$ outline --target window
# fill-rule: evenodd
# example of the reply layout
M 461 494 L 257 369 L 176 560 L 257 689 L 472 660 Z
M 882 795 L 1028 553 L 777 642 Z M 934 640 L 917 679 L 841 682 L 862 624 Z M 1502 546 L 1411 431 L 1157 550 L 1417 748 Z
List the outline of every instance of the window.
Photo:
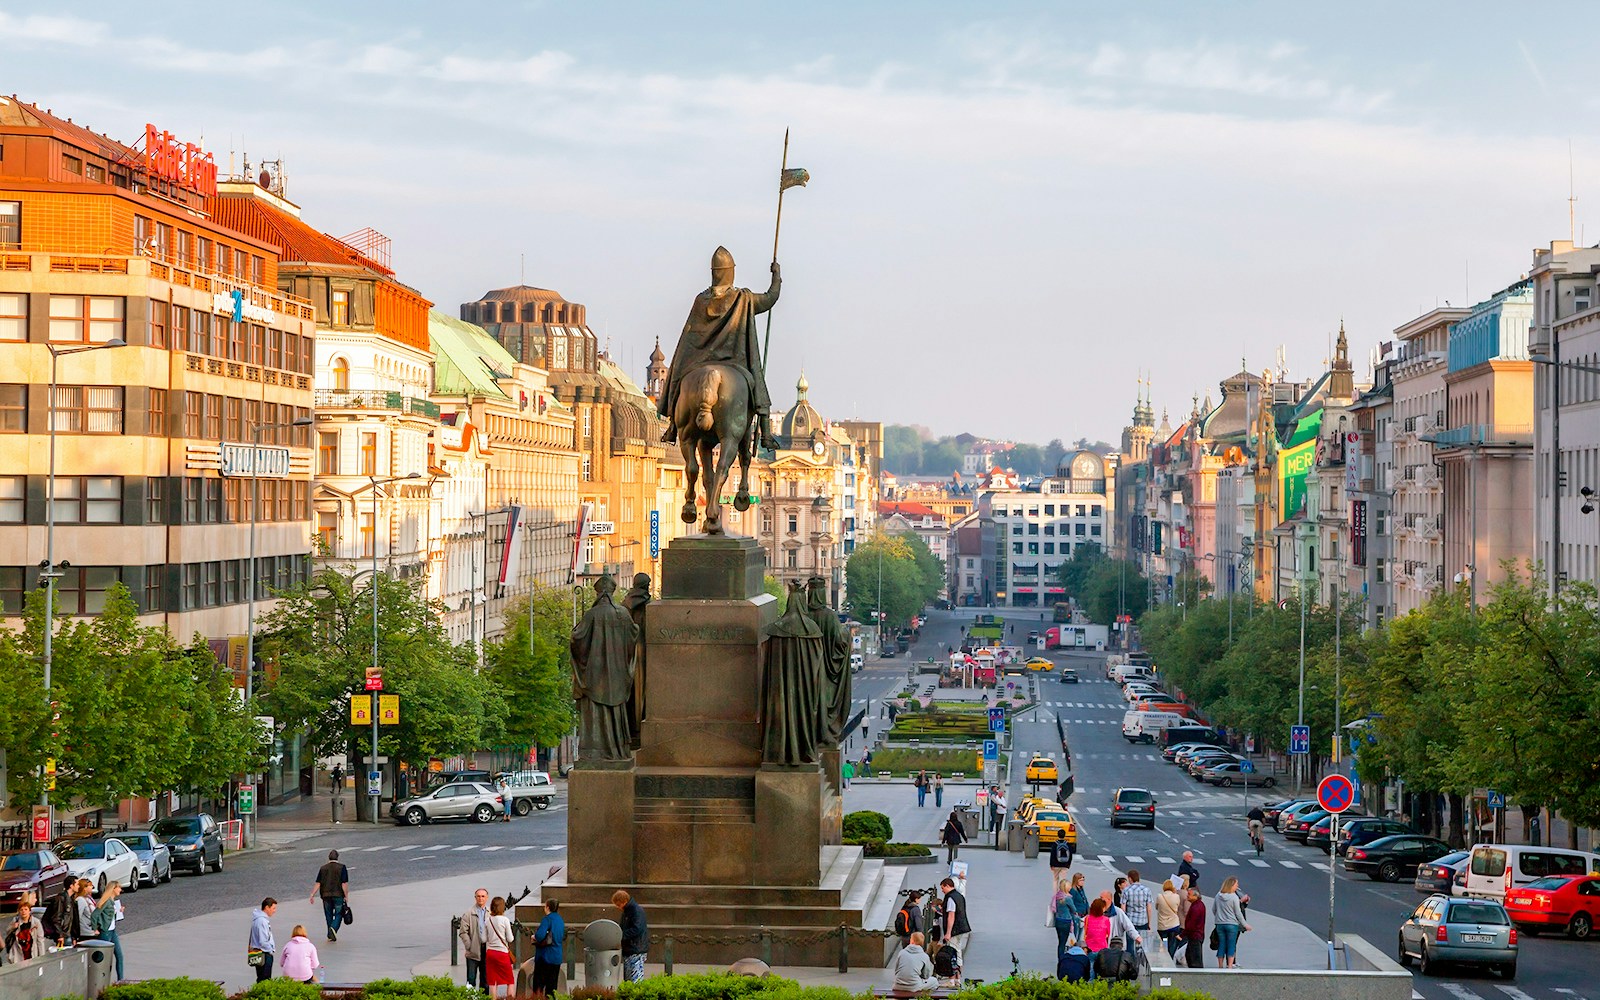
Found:
M 1086 525 L 1082 523 L 1079 523 L 1074 526 L 1074 534 L 1079 537 L 1086 535 Z
M 1035 542 L 1029 542 L 1027 550 L 1029 555 L 1039 555 L 1039 543 Z
M 264 259 L 258 255 L 252 255 L 250 258 L 250 279 L 253 284 L 259 286 L 264 283 Z
M 1022 535 L 1024 530 L 1023 525 L 1017 524 L 1012 526 L 1012 535 L 1017 536 Z
M 204 396 L 201 392 L 185 391 L 184 396 L 185 409 L 184 416 L 184 436 L 190 438 L 201 438 L 203 430 L 203 418 Z
M 796 513 L 789 513 L 787 516 L 787 530 L 788 534 L 796 534 L 798 530 L 798 521 Z
M 340 392 L 349 392 L 349 363 L 347 359 L 341 356 L 334 359 L 333 368 L 334 390 Z
M 331 554 L 334 550 L 337 538 L 337 513 L 328 511 L 319 511 L 316 515 L 316 533 L 319 545 Z
M 155 246 L 157 254 L 162 260 L 169 260 L 173 245 L 172 228 L 169 224 L 157 223 L 155 227 Z
M 592 438 L 592 410 L 585 408 L 581 414 L 581 435 L 586 442 Z
M 591 481 L 592 477 L 592 465 L 591 456 L 587 453 L 582 456 L 581 467 L 581 479 L 584 481 Z
M 1082 504 L 1078 504 L 1076 507 L 1076 516 L 1081 517 L 1086 516 L 1086 506 Z
M 106 590 L 113 584 L 119 582 L 120 570 L 115 567 L 67 567 L 58 583 L 58 592 L 63 613 L 70 615 L 95 615 L 104 610 Z
M 165 520 L 164 503 L 166 494 L 165 487 L 166 479 L 159 477 L 151 477 L 147 479 L 146 496 L 146 524 L 162 524 Z
M 761 532 L 764 534 L 771 534 L 773 530 L 773 514 L 769 511 L 762 511 L 761 516 Z
M 1090 533 L 1092 536 L 1099 537 L 1102 533 L 1102 525 L 1097 523 L 1090 526 Z
M 2 384 L 0 388 L 0 433 L 26 433 L 26 416 L 27 398 L 29 386 L 17 384 Z
M 224 440 L 241 441 L 244 437 L 244 430 L 242 424 L 243 400 L 236 397 L 229 397 L 224 399 Z
M 1017 555 L 1021 555 L 1023 551 L 1023 543 L 1017 542 L 1012 545 L 1013 554 Z
M 340 327 L 349 325 L 350 292 L 336 289 L 332 292 L 331 313 L 331 325 Z
M 220 440 L 222 435 L 222 396 L 207 393 L 204 397 L 204 437 L 214 440 Z
M 82 175 L 83 171 L 83 162 L 81 158 L 70 155 L 63 155 L 63 168 L 68 173 L 76 175 Z
M 1096 517 L 1103 517 L 1103 505 L 1096 504 L 1092 506 L 1092 515 Z
M 372 513 L 362 513 L 359 517 L 359 530 L 361 550 L 360 554 L 364 557 L 371 558 L 374 553 L 374 530 Z
M 151 388 L 149 392 L 148 409 L 148 434 L 155 436 L 167 436 L 168 396 L 168 391 L 164 389 Z
M 57 386 L 53 427 L 57 432 L 101 434 L 119 434 L 123 432 L 123 386 Z
M 1051 542 L 1045 542 L 1043 545 L 1043 554 L 1054 554 L 1055 550 L 1055 543 Z
M 240 523 L 248 521 L 250 516 L 249 503 L 250 496 L 249 485 L 252 481 L 244 479 L 230 478 L 224 481 L 224 508 L 226 520 L 233 523 Z M 241 509 L 241 493 L 245 506 Z
M 1051 524 L 1048 524 L 1044 526 L 1043 534 L 1047 536 L 1055 536 L 1055 525 Z
M 192 265 L 194 235 L 188 231 L 178 230 L 176 246 L 178 263 L 187 267 Z
M 264 363 L 266 367 L 277 368 L 284 368 L 282 351 L 283 341 L 283 332 L 275 328 L 268 328 L 266 332 L 267 340 L 266 357 Z
M 21 243 L 21 203 L 17 201 L 0 201 L 0 248 L 18 248 Z
M 202 272 L 210 272 L 213 267 L 213 241 L 209 238 L 202 236 L 198 240 L 198 254 L 195 267 Z
M 183 483 L 183 524 L 199 524 L 201 519 L 201 480 L 194 478 L 184 478 Z
M 113 476 L 90 477 L 56 477 L 54 515 L 56 523 L 73 524 L 122 524 L 122 478 Z
M 786 569 L 797 569 L 797 550 L 791 549 L 786 552 Z
M 248 279 L 249 275 L 249 256 L 243 249 L 234 249 L 233 254 L 234 260 L 233 269 L 236 276 L 242 281 Z
M 18 614 L 22 611 L 25 594 L 26 567 L 0 567 L 0 612 L 7 614 Z
M 789 481 L 787 484 L 787 496 L 793 498 L 797 497 L 798 493 L 798 483 L 794 481 Z
M 199 564 L 195 563 L 182 565 L 182 604 L 185 609 L 191 609 L 200 607 L 200 579 L 201 573 Z
M 2 476 L 0 480 L 0 523 L 9 524 L 24 524 L 25 513 L 26 476 Z
M 369 476 L 376 475 L 377 469 L 377 444 L 378 436 L 376 432 L 362 432 L 360 438 L 360 474 Z
M 51 295 L 49 305 L 49 339 L 54 342 L 81 343 L 105 343 L 124 336 L 124 300 L 117 297 L 99 296 Z
M 319 432 L 318 437 L 318 466 L 319 474 L 326 475 L 338 475 L 338 434 L 334 432 Z
M 289 481 L 285 480 L 272 481 L 275 487 L 274 507 L 276 521 L 285 522 L 293 519 L 291 508 L 292 496 Z
M 297 520 L 310 520 L 309 495 L 309 484 L 303 480 L 296 480 L 291 483 L 293 511 L 290 519 Z
M 170 310 L 169 303 L 161 300 L 150 300 L 148 310 L 147 337 L 150 346 L 163 348 L 167 346 L 168 331 L 170 319 Z
M 1035 523 L 1029 523 L 1027 526 L 1027 534 L 1031 536 L 1037 536 L 1039 533 L 1039 525 Z
M 258 324 L 249 324 L 248 354 L 247 363 L 258 365 L 262 363 L 264 353 L 265 335 L 264 327 Z
M 238 560 L 228 560 L 221 563 L 222 575 L 222 603 L 227 604 L 235 604 L 241 600 L 241 581 L 240 577 L 242 561 Z
M 204 519 L 206 523 L 220 523 L 222 519 L 222 479 L 205 479 L 202 480 L 204 492 Z

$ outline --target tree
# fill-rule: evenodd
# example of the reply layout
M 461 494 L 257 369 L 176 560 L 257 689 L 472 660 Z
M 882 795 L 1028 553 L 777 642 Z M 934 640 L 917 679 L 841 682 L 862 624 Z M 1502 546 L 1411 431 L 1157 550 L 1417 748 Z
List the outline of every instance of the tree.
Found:
M 963 462 L 963 451 L 951 438 L 942 438 L 938 441 L 925 446 L 922 453 L 922 459 L 919 471 L 926 475 L 947 477 L 961 470 Z
M 1079 609 L 1095 622 L 1110 623 L 1119 614 L 1125 613 L 1136 619 L 1144 613 L 1147 606 L 1148 591 L 1147 580 L 1133 562 L 1110 559 L 1098 543 L 1087 543 L 1076 546 L 1071 558 L 1063 562 L 1055 571 L 1066 595 L 1076 601 Z
M 763 580 L 763 588 L 766 593 L 773 596 L 777 602 L 777 608 L 780 615 L 786 610 L 787 591 L 781 581 L 771 574 L 765 574 Z
M 525 599 L 511 602 L 506 609 L 508 627 L 502 637 L 487 644 L 485 652 L 485 677 L 507 706 L 502 738 L 517 747 L 552 747 L 576 726 L 576 712 L 573 698 L 569 639 L 572 627 L 571 596 L 556 588 L 540 588 Z
M 907 626 L 913 616 L 942 593 L 945 585 L 942 562 L 928 552 L 925 544 L 912 534 L 890 535 L 880 532 L 869 541 L 857 547 L 846 563 L 847 586 L 851 611 L 859 620 L 870 620 L 873 613 L 882 610 L 884 623 L 896 628 Z M 918 548 L 927 555 L 919 564 Z
M 275 607 L 261 618 L 259 647 L 267 661 L 277 663 L 277 676 L 262 695 L 262 704 L 290 730 L 303 733 L 314 754 L 347 753 L 353 762 L 363 760 L 370 749 L 370 728 L 349 725 L 349 695 L 362 693 L 365 669 L 373 664 L 372 580 L 358 590 L 353 577 L 325 568 L 304 585 L 283 594 Z M 379 751 L 413 762 L 466 751 L 492 742 L 503 731 L 506 707 L 497 689 L 473 667 L 474 653 L 470 645 L 453 645 L 444 632 L 437 605 L 423 599 L 411 583 L 378 574 L 378 653 L 385 693 L 400 696 L 400 724 L 381 727 Z M 366 797 L 357 796 L 359 819 Z
M 1038 446 L 1031 444 L 1017 444 L 1009 451 L 1007 463 L 1021 476 L 1035 476 L 1053 474 L 1055 466 L 1046 469 L 1042 451 Z
M 884 428 L 884 468 L 902 475 L 910 475 L 919 472 L 922 466 L 923 440 L 914 428 L 903 425 L 890 424 Z

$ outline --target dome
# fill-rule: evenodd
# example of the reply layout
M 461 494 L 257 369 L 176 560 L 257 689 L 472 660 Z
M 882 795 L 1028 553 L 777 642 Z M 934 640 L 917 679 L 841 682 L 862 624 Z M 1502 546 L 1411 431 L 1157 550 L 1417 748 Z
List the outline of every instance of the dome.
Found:
M 1105 478 L 1105 462 L 1102 456 L 1090 450 L 1080 450 L 1063 456 L 1058 465 L 1056 472 L 1057 478 L 1070 479 L 1094 479 Z
M 492 290 L 485 293 L 478 301 L 505 301 L 524 302 L 528 301 L 547 302 L 562 302 L 567 301 L 556 291 L 523 285 Z
M 805 397 L 810 385 L 802 372 L 796 384 L 797 400 L 794 406 L 786 412 L 782 420 L 778 435 L 790 448 L 805 447 L 808 440 L 814 435 L 823 432 L 823 420 Z

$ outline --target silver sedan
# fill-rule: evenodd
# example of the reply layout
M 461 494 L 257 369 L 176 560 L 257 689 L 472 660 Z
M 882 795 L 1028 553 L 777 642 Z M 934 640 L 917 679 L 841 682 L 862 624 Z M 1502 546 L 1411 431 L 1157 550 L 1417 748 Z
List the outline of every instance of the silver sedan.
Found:
M 138 860 L 139 879 L 143 883 L 153 885 L 172 881 L 172 861 L 170 848 L 158 837 L 148 832 L 130 832 L 120 834 L 118 839 L 135 854 Z
M 431 792 L 396 803 L 391 807 L 390 814 L 398 823 L 415 826 L 438 820 L 459 819 L 487 823 L 503 812 L 504 800 L 500 793 L 485 784 L 476 782 L 454 782 L 446 784 Z

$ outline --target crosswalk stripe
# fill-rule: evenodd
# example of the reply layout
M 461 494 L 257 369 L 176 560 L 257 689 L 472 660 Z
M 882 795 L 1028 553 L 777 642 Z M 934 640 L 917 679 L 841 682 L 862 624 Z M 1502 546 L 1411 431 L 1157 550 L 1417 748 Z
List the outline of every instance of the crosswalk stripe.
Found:
M 1525 992 L 1515 987 L 1496 984 L 1496 988 L 1514 1000 L 1534 1000 L 1531 996 Z
M 1157 857 L 1157 862 L 1161 864 L 1172 864 L 1176 863 L 1174 859 L 1169 857 Z
M 1237 866 L 1238 862 L 1233 859 L 1224 857 L 1219 859 L 1219 863 L 1228 866 Z
M 398 853 L 412 851 L 417 849 L 417 845 L 405 845 L 393 849 Z
M 1441 982 L 1440 986 L 1459 1000 L 1483 1000 L 1480 996 L 1471 990 L 1457 983 L 1449 982 Z
M 1312 862 L 1310 866 L 1321 871 L 1326 872 L 1330 870 L 1327 864 L 1319 862 Z
M 566 846 L 563 844 L 555 844 L 544 847 L 544 851 L 556 851 L 563 850 Z
M 492 845 L 483 848 L 483 851 L 486 852 L 498 851 L 503 850 L 503 846 L 499 845 Z
M 390 849 L 390 845 L 377 845 L 370 847 L 364 848 L 365 851 L 370 852 L 376 852 Z
M 1299 869 L 1301 866 L 1295 862 L 1287 860 L 1283 860 L 1279 862 L 1282 867 L 1293 869 Z
M 1098 860 L 1104 864 L 1109 865 L 1113 864 L 1116 860 L 1114 856 L 1108 855 L 1098 855 Z
M 1139 864 L 1144 863 L 1144 858 L 1141 856 L 1127 856 L 1127 860 L 1132 863 Z
M 1254 866 L 1262 868 L 1270 867 L 1269 862 L 1259 859 L 1249 859 L 1249 863 Z
M 511 848 L 514 851 L 526 851 L 535 849 L 534 845 L 522 845 Z
M 434 851 L 445 851 L 451 849 L 451 845 L 446 844 L 442 845 L 434 845 L 423 849 L 423 850 Z
M 453 850 L 458 852 L 477 849 L 479 845 L 472 844 L 471 844 L 454 847 Z

